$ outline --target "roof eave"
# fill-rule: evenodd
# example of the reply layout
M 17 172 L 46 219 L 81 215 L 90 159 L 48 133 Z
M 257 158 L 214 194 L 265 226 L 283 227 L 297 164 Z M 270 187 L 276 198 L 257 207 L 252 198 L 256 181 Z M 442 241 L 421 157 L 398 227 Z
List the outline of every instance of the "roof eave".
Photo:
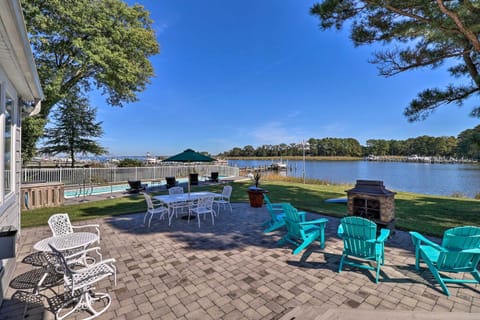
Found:
M 23 16 L 21 7 L 18 0 L 4 0 L 0 12 L 0 49 L 2 49 L 0 53 L 0 60 L 2 67 L 18 93 L 20 99 L 27 101 L 33 104 L 34 108 L 27 113 L 27 116 L 32 116 L 39 113 L 41 108 L 40 101 L 44 99 L 44 96 L 29 41 Z

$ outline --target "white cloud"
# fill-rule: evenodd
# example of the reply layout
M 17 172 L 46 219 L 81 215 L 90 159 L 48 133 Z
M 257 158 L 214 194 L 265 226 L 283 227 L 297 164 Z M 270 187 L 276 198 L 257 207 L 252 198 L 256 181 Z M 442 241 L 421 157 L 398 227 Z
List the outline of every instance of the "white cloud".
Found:
M 321 133 L 326 136 L 330 136 L 339 137 L 343 136 L 343 135 L 345 131 L 345 127 L 343 123 L 338 122 L 334 122 L 323 126 L 321 126 Z
M 161 23 L 163 24 L 156 24 L 155 27 L 154 26 L 157 35 L 164 33 L 169 27 L 170 26 L 166 23 Z
M 272 144 L 276 145 L 276 144 L 297 142 L 302 140 L 302 138 L 299 134 L 299 130 L 290 126 L 286 126 L 282 122 L 278 121 L 273 121 L 265 124 L 252 131 L 250 135 L 251 135 L 256 143 L 254 145 Z
M 292 111 L 291 113 L 287 114 L 287 116 L 285 117 L 290 118 L 294 118 L 300 115 L 300 112 L 298 111 Z

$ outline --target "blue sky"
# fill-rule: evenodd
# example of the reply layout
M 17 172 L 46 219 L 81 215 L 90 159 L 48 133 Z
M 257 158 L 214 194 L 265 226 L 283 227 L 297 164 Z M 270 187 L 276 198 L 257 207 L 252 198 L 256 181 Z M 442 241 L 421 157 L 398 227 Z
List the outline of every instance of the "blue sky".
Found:
M 103 122 L 105 134 L 100 143 L 113 155 L 173 155 L 187 148 L 216 154 L 237 147 L 300 142 L 304 139 L 329 137 L 354 138 L 364 145 L 367 139 L 405 139 L 422 135 L 439 136 L 457 136 L 461 131 L 478 125 L 478 120 L 468 116 L 472 103 L 467 103 L 459 109 L 456 105 L 443 106 L 425 121 L 409 123 L 402 113 L 408 104 L 422 89 L 445 85 L 454 81 L 444 69 L 413 71 L 389 78 L 379 77 L 376 66 L 368 63 L 377 46 L 354 48 L 348 36 L 348 30 L 320 32 L 317 19 L 308 12 L 314 1 L 296 0 L 245 0 L 241 1 L 219 0 L 190 1 L 186 0 L 162 0 L 158 1 L 136 1 L 150 11 L 161 52 L 151 59 L 156 73 L 149 87 L 139 95 L 139 101 L 120 108 L 107 106 L 103 97 L 92 95 L 92 105 L 98 107 L 98 120 Z

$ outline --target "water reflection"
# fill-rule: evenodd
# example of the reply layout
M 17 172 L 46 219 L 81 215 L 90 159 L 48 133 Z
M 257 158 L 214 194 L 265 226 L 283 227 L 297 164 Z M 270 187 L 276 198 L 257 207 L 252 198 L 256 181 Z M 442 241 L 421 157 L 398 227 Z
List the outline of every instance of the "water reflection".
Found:
M 444 195 L 449 196 L 455 193 L 460 193 L 469 197 L 473 197 L 480 192 L 480 164 L 439 164 L 392 162 L 358 161 L 305 161 L 305 172 L 306 178 L 310 178 L 330 181 L 336 183 L 347 183 L 354 184 L 357 179 L 383 180 L 386 187 L 393 190 L 435 195 Z M 273 161 L 263 160 L 229 160 L 229 164 L 241 167 L 254 167 L 270 165 Z M 288 161 L 287 176 L 303 177 L 303 161 Z

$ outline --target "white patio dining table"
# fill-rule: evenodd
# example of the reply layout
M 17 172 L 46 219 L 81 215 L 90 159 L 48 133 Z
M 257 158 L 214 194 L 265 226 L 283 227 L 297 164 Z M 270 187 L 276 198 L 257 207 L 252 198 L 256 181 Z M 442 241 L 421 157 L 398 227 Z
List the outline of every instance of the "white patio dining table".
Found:
M 221 194 L 210 192 L 202 191 L 204 192 L 195 192 L 178 194 L 164 195 L 154 196 L 153 199 L 160 201 L 164 203 L 168 206 L 169 210 L 169 225 L 171 224 L 171 220 L 174 214 L 173 205 L 177 204 L 180 202 L 191 202 L 200 198 L 205 197 L 220 197 Z

